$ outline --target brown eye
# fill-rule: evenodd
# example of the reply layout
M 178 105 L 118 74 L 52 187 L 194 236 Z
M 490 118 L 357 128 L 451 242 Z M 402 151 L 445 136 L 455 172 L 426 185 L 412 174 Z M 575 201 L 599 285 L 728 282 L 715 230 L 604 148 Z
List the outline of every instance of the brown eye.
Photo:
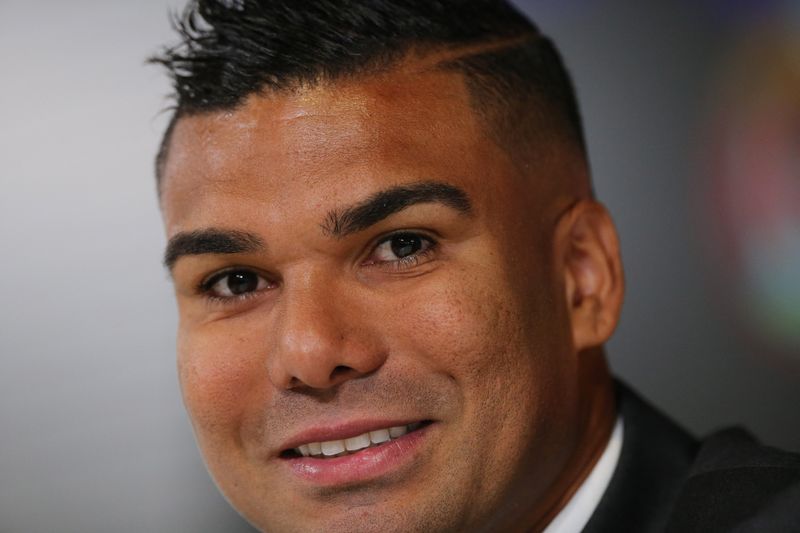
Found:
M 211 295 L 222 298 L 230 298 L 258 291 L 267 288 L 268 282 L 262 277 L 252 271 L 240 270 L 225 273 L 214 279 L 212 279 L 207 290 Z
M 370 259 L 377 263 L 388 263 L 400 261 L 411 258 L 426 251 L 432 247 L 434 243 L 429 239 L 419 234 L 413 233 L 397 233 L 386 238 L 377 245 Z
M 392 237 L 389 241 L 392 253 L 399 258 L 403 258 L 418 252 L 418 251 L 422 249 L 423 243 L 421 236 L 410 234 L 400 234 Z

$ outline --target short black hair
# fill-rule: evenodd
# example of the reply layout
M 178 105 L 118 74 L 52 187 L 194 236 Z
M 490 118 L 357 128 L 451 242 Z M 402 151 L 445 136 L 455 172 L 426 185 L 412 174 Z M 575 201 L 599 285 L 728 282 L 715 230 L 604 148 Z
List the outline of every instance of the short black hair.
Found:
M 572 82 L 553 43 L 506 0 L 190 0 L 182 14 L 173 17 L 173 23 L 182 40 L 149 60 L 165 66 L 173 82 L 175 106 L 156 161 L 159 180 L 172 130 L 179 117 L 236 108 L 251 94 L 274 92 L 376 72 L 391 66 L 413 51 L 422 54 L 477 46 L 476 51 L 443 61 L 440 67 L 464 74 L 475 111 L 484 119 L 496 141 L 507 148 L 536 131 L 564 137 L 585 151 L 581 119 Z

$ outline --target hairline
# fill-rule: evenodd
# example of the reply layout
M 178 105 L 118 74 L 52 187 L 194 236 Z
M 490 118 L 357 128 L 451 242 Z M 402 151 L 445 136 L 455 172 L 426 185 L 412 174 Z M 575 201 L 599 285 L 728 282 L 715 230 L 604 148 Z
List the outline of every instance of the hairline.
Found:
M 222 105 L 199 108 L 175 106 L 157 152 L 155 167 L 157 191 L 160 197 L 170 140 L 179 119 L 234 111 L 245 106 L 248 99 L 253 96 L 279 95 L 301 90 L 317 88 L 327 83 L 334 85 L 347 80 L 364 80 L 384 73 L 397 71 L 409 64 L 414 65 L 413 72 L 435 71 L 457 73 L 462 77 L 468 92 L 468 105 L 486 131 L 488 136 L 512 157 L 517 148 L 501 141 L 493 131 L 495 120 L 488 116 L 486 97 L 478 94 L 476 77 L 461 63 L 470 59 L 510 51 L 545 38 L 537 29 L 528 33 L 512 37 L 454 46 L 446 44 L 423 46 L 414 44 L 394 55 L 373 62 L 354 74 L 347 73 L 331 78 L 320 77 L 312 80 L 300 79 L 289 80 L 283 87 L 276 88 L 263 84 L 253 89 L 232 105 Z M 553 136 L 557 133 L 551 128 L 547 135 Z M 547 105 L 539 100 L 539 105 Z M 578 146 L 583 153 L 585 148 Z M 580 145 L 580 140 L 574 143 Z M 504 102 L 501 106 L 509 105 Z

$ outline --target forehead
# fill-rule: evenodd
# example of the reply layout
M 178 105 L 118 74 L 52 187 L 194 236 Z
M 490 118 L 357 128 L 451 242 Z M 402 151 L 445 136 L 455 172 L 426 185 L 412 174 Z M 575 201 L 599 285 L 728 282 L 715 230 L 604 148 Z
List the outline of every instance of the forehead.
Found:
M 210 214 L 209 203 L 223 197 L 244 202 L 256 196 L 278 205 L 296 204 L 299 199 L 331 203 L 407 181 L 430 180 L 456 181 L 468 191 L 486 180 L 486 172 L 497 172 L 509 164 L 503 151 L 489 141 L 472 108 L 463 78 L 457 74 L 432 70 L 415 71 L 402 69 L 372 77 L 297 89 L 287 93 L 252 96 L 236 110 L 202 114 L 180 118 L 173 132 L 163 175 L 162 206 L 169 231 L 187 229 L 199 213 Z M 483 180 L 469 180 L 479 174 Z

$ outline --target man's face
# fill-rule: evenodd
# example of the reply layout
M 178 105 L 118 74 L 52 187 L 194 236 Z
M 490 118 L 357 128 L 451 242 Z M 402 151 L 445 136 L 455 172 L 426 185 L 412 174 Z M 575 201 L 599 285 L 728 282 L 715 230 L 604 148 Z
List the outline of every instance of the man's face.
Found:
M 168 236 L 179 241 L 173 270 L 180 315 L 178 365 L 184 399 L 209 470 L 226 496 L 252 523 L 266 531 L 468 531 L 500 526 L 543 498 L 568 460 L 576 444 L 576 361 L 562 276 L 553 259 L 552 231 L 561 206 L 544 185 L 560 179 L 561 157 L 553 150 L 536 165 L 515 163 L 492 142 L 471 108 L 462 77 L 449 73 L 400 69 L 380 76 L 277 95 L 252 97 L 241 108 L 180 119 L 174 132 L 164 175 L 162 203 Z

